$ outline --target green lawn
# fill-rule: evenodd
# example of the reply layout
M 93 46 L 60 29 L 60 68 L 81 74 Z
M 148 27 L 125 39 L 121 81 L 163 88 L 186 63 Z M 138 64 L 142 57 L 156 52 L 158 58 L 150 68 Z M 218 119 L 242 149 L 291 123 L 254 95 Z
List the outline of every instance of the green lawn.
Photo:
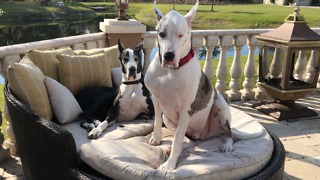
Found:
M 5 132 L 5 129 L 7 125 L 7 122 L 4 118 L 3 112 L 4 106 L 4 94 L 3 92 L 4 84 L 0 84 L 0 109 L 2 113 L 2 119 L 3 121 L 1 127 L 0 126 L 1 131 L 5 137 L 6 139 L 7 137 L 7 136 Z
M 241 85 L 240 88 L 240 89 L 244 88 L 242 86 L 242 84 L 244 80 L 244 74 L 243 70 L 247 61 L 247 57 L 249 56 L 244 55 L 240 57 L 241 65 L 242 73 L 241 71 L 241 76 L 239 81 Z M 226 78 L 226 89 L 229 89 L 230 75 L 229 77 L 231 66 L 233 61 L 233 57 L 228 57 L 226 61 L 228 72 L 228 76 Z M 218 65 L 219 59 L 219 57 L 215 57 L 213 60 L 214 77 L 216 75 L 216 70 Z M 254 60 L 255 58 L 255 66 L 257 69 L 258 65 L 258 55 L 255 55 Z M 203 60 L 199 61 L 199 62 L 202 68 L 203 68 L 205 61 Z M 214 78 L 211 81 L 212 85 L 214 86 L 216 82 L 216 80 L 218 79 Z M 257 79 L 257 75 L 256 74 L 253 78 L 253 80 L 255 83 Z
M 193 23 L 193 29 L 226 29 L 269 28 L 273 28 L 277 27 L 283 23 L 287 16 L 293 12 L 294 7 L 271 5 L 266 5 L 258 4 L 256 5 L 220 5 L 214 6 L 214 12 L 211 11 L 211 5 L 200 5 Z M 153 5 L 149 3 L 142 4 L 130 3 L 129 8 L 126 12 L 131 18 L 134 18 L 149 26 L 154 27 L 156 22 L 153 10 Z M 319 16 L 320 12 L 320 8 L 301 7 L 300 13 L 304 16 L 308 24 L 312 27 L 320 27 L 320 20 Z M 113 13 L 116 11 L 114 3 L 93 3 L 83 2 L 82 4 L 89 6 L 108 6 L 108 13 Z M 191 9 L 192 5 L 181 5 L 177 4 L 175 8 L 179 13 L 186 14 Z M 173 9 L 171 4 L 158 4 L 157 7 L 162 11 L 163 15 Z
M 193 22 L 193 29 L 236 29 L 259 28 L 273 28 L 277 27 L 283 23 L 288 14 L 293 13 L 293 7 L 288 7 L 269 5 L 224 5 L 214 6 L 214 12 L 211 12 L 211 6 L 207 5 L 200 5 L 195 18 Z M 150 4 L 144 4 L 140 5 L 141 9 L 135 16 L 135 18 L 148 25 L 153 26 L 156 24 L 155 20 L 154 13 Z M 320 27 L 320 8 L 316 9 L 301 7 L 301 14 L 303 14 L 306 20 L 311 27 Z M 192 6 L 190 5 L 176 5 L 176 10 L 185 15 Z M 158 8 L 163 12 L 161 13 L 166 13 L 172 9 L 172 5 L 158 5 Z

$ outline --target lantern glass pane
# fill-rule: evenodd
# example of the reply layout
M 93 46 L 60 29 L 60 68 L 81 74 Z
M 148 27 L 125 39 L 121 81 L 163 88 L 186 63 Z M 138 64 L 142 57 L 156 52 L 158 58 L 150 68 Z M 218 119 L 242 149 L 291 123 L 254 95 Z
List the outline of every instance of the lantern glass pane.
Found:
M 284 53 L 283 49 L 276 47 L 268 46 L 264 46 L 262 50 L 263 50 L 262 65 L 262 75 L 266 83 L 277 87 L 281 88 L 280 85 L 281 82 L 284 65 L 285 60 L 284 59 Z
M 294 69 L 293 67 L 289 86 L 293 86 L 298 87 L 309 86 L 314 83 L 318 80 L 318 76 L 317 76 L 319 64 L 319 50 L 315 49 L 306 49 L 304 50 L 294 50 L 292 53 L 293 63 Z

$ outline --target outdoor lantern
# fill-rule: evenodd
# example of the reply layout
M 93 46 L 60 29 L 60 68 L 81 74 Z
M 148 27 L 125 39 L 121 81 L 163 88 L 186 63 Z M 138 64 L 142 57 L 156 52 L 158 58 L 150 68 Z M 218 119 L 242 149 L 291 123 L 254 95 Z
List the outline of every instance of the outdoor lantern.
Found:
M 288 119 L 294 119 L 302 117 L 315 116 L 318 114 L 310 109 L 294 102 L 295 100 L 303 97 L 316 89 L 319 73 L 319 63 L 320 59 L 319 55 L 320 47 L 320 36 L 309 28 L 302 15 L 299 14 L 299 7 L 295 7 L 294 14 L 290 14 L 282 25 L 274 30 L 260 35 L 256 37 L 259 42 L 259 85 L 264 88 L 268 95 L 274 98 L 274 101 L 270 102 L 263 102 L 253 105 L 253 107 L 279 120 Z
M 118 9 L 119 9 L 118 14 L 117 20 L 123 20 L 127 21 L 128 19 L 127 15 L 126 15 L 124 10 L 128 9 L 129 1 L 127 0 L 116 0 L 116 5 Z

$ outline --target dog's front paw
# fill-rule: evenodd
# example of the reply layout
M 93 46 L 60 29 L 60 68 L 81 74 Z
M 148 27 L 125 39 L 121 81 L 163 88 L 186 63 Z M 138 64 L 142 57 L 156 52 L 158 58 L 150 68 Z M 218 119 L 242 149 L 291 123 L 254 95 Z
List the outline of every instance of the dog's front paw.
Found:
M 232 138 L 227 138 L 226 141 L 223 146 L 220 147 L 220 151 L 223 152 L 232 152 L 233 150 L 233 142 Z
M 220 151 L 223 152 L 232 152 L 233 150 L 233 146 L 231 145 L 232 146 L 226 145 L 224 145 L 220 147 Z
M 102 133 L 102 129 L 101 131 L 100 128 L 95 128 L 93 129 L 92 129 L 88 135 L 88 138 L 91 139 L 95 139 L 99 137 Z
M 149 144 L 156 146 L 156 145 L 160 145 L 161 141 L 161 140 L 160 136 L 155 135 L 155 133 L 153 132 L 149 140 Z
M 163 170 L 174 170 L 176 167 L 176 162 L 172 161 L 171 161 L 169 158 L 166 162 L 161 165 L 160 165 L 158 169 Z

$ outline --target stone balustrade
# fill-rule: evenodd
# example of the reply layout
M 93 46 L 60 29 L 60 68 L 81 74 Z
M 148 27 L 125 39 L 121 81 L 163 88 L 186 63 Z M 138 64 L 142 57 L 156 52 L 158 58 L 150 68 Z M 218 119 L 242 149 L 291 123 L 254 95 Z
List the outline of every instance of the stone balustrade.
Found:
M 258 56 L 255 56 L 254 52 L 259 47 L 258 42 L 255 36 L 271 30 L 272 29 L 243 29 L 239 30 L 192 30 L 192 46 L 198 55 L 200 48 L 205 48 L 207 54 L 203 69 L 203 70 L 210 80 L 214 79 L 215 84 L 214 85 L 218 92 L 230 101 L 251 100 L 262 100 L 268 98 L 268 96 L 264 90 L 258 85 L 256 83 L 258 72 Z M 312 51 L 309 59 L 306 58 L 306 53 L 302 50 L 295 65 L 295 76 L 297 79 L 302 78 L 307 82 L 313 80 L 312 74 L 313 76 L 314 67 L 319 67 L 316 60 L 320 58 L 317 52 Z M 145 54 L 146 60 L 144 65 L 146 70 L 150 62 L 149 60 L 153 48 L 157 47 L 156 40 L 157 33 L 153 31 L 151 32 L 147 32 L 142 34 L 145 43 L 144 44 Z M 281 76 L 282 64 L 279 60 L 281 53 L 280 49 L 275 49 L 272 61 L 269 68 L 262 71 L 264 73 L 270 71 L 272 76 Z M 216 46 L 219 46 L 220 50 L 217 67 L 213 67 L 213 59 L 212 54 Z M 233 49 L 233 60 L 227 62 L 227 53 L 231 49 Z M 248 53 L 244 54 L 240 54 L 245 47 Z M 320 33 L 320 28 L 313 28 L 315 32 Z M 242 67 L 242 62 L 245 61 L 244 67 Z M 247 56 L 247 58 L 243 60 L 243 56 Z M 244 76 L 243 81 L 241 80 L 241 76 Z M 320 79 L 318 85 L 320 88 Z M 226 79 L 230 76 L 230 80 Z
M 230 101 L 251 100 L 262 100 L 268 97 L 263 88 L 256 84 L 258 71 L 258 58 L 254 53 L 256 49 L 263 50 L 259 45 L 255 36 L 271 30 L 272 29 L 243 29 L 239 30 L 192 30 L 192 46 L 198 56 L 201 47 L 207 50 L 203 70 L 210 80 L 214 80 L 214 85 L 218 92 Z M 108 35 L 102 32 L 96 33 L 55 39 L 8 46 L 0 47 L 0 55 L 1 75 L 6 78 L 7 67 L 12 63 L 20 61 L 21 57 L 28 51 L 32 49 L 54 49 L 69 46 L 73 49 L 85 49 L 100 48 L 109 46 Z M 311 82 L 315 78 L 313 72 L 315 67 L 320 67 L 317 61 L 319 58 L 319 53 L 312 51 L 308 58 L 306 58 L 306 53 L 301 51 L 295 65 L 295 78 L 299 79 L 303 79 L 307 82 Z M 144 67 L 145 72 L 150 64 L 153 49 L 157 47 L 156 38 L 158 34 L 154 31 L 150 31 L 141 34 L 144 41 L 144 50 L 145 54 Z M 281 62 L 276 60 L 282 52 L 275 48 L 270 67 L 266 67 L 260 72 L 266 75 L 269 71 L 271 76 L 279 76 L 281 72 Z M 217 45 L 220 49 L 220 55 L 217 59 L 218 63 L 216 68 L 214 66 L 212 53 Z M 232 60 L 228 62 L 228 53 L 231 47 L 234 51 Z M 7 131 L 12 143 L 15 137 L 10 133 L 10 125 Z M 241 52 L 247 48 L 246 60 Z M 320 34 L 320 28 L 314 28 L 313 30 Z M 14 145 L 10 148 L 12 154 L 16 152 L 11 149 Z M 4 112 L 6 119 L 10 122 L 5 112 Z M 320 80 L 318 80 L 318 87 L 320 87 Z M 242 68 L 243 60 L 245 65 Z

